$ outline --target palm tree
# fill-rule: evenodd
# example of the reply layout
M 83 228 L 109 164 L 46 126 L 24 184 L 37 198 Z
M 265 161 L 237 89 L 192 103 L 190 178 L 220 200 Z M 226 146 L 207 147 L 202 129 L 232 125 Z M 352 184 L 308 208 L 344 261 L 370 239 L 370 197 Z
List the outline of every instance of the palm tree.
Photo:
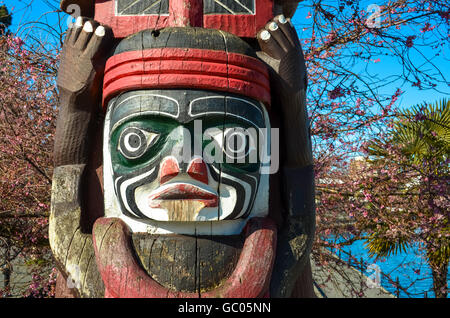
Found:
M 384 257 L 403 251 L 414 242 L 420 241 L 425 247 L 427 259 L 432 271 L 433 281 L 433 287 L 436 297 L 447 297 L 447 275 L 450 256 L 450 234 L 448 204 L 450 138 L 450 101 L 444 99 L 434 104 L 423 104 L 402 112 L 395 122 L 392 130 L 386 139 L 373 141 L 368 150 L 371 165 L 378 168 L 387 169 L 395 170 L 399 178 L 385 178 L 383 187 L 374 187 L 375 191 L 381 192 L 385 189 L 385 194 L 378 193 L 379 197 L 395 196 L 396 198 L 386 202 L 395 202 L 397 206 L 393 204 L 382 212 L 379 204 L 368 203 L 375 215 L 383 213 L 388 221 L 381 224 L 369 223 L 373 227 L 371 232 L 365 239 L 371 256 Z M 408 223 L 408 228 L 401 229 L 394 235 L 386 235 L 400 219 L 403 226 Z M 435 225 L 432 221 L 425 225 L 420 218 L 427 220 L 437 220 Z M 443 206 L 436 205 L 436 199 L 446 202 Z M 382 175 L 376 175 L 378 185 Z M 439 219 L 432 219 L 439 214 Z

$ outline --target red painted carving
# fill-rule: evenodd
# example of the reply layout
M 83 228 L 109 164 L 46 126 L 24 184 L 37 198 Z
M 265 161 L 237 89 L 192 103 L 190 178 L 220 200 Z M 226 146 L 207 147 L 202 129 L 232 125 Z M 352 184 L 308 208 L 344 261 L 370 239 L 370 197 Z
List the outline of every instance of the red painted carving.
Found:
M 257 32 L 262 28 L 264 28 L 265 24 L 273 17 L 273 0 L 255 0 L 256 4 L 255 10 L 257 14 L 253 15 L 218 15 L 214 14 L 208 15 L 204 15 L 203 19 L 204 27 L 206 28 L 219 29 L 236 35 L 240 37 L 255 37 Z
M 254 218 L 249 221 L 245 229 L 246 240 L 235 270 L 223 285 L 210 291 L 202 293 L 192 293 L 176 292 L 162 286 L 146 274 L 135 258 L 128 228 L 120 219 L 108 218 L 99 218 L 94 225 L 93 237 L 97 264 L 106 288 L 106 297 L 117 298 L 196 298 L 201 297 L 252 298 L 263 297 L 267 295 L 275 256 L 276 242 L 277 237 L 275 224 L 269 218 Z M 97 237 L 98 233 L 102 233 L 101 237 Z
M 149 204 L 151 208 L 161 208 L 161 200 L 181 200 L 179 199 L 188 200 L 192 200 L 199 201 L 203 203 L 205 207 L 218 207 L 218 197 L 215 193 L 208 192 L 198 187 L 187 184 L 175 184 L 163 190 L 153 194 L 149 198 Z
M 172 26 L 194 26 L 214 29 L 218 29 L 229 32 L 241 37 L 255 37 L 258 30 L 262 28 L 273 16 L 273 0 L 255 0 L 255 14 L 239 14 L 235 15 L 229 14 L 203 14 L 203 2 L 200 0 L 169 0 L 169 15 L 153 15 L 119 16 L 114 12 L 115 0 L 95 0 L 95 20 L 112 28 L 115 37 L 122 38 L 145 29 L 159 29 Z
M 202 27 L 203 23 L 203 4 L 202 0 L 170 0 L 169 3 L 169 15 L 168 26 L 179 27 Z
M 208 176 L 207 167 L 204 161 L 200 158 L 195 158 L 189 165 L 187 173 L 194 179 L 206 184 L 208 184 Z
M 179 169 L 178 165 L 175 158 L 169 157 L 168 157 L 161 163 L 160 174 L 160 183 L 161 185 L 167 182 L 178 175 L 180 170 Z
M 112 56 L 106 63 L 103 93 L 103 104 L 105 108 L 108 100 L 121 92 L 135 89 L 158 88 L 181 88 L 190 87 L 194 89 L 202 89 L 224 91 L 243 95 L 263 101 L 268 107 L 271 101 L 269 77 L 267 68 L 260 60 L 244 55 L 219 51 L 196 49 L 164 48 L 162 49 L 150 49 L 142 51 L 134 51 L 126 52 Z
M 115 14 L 114 3 L 115 0 L 96 0 L 95 7 L 95 14 L 94 19 L 99 22 L 112 28 L 113 33 L 116 38 L 123 38 L 127 36 L 138 32 L 145 29 L 160 29 L 169 26 L 169 15 L 128 16 L 118 16 Z

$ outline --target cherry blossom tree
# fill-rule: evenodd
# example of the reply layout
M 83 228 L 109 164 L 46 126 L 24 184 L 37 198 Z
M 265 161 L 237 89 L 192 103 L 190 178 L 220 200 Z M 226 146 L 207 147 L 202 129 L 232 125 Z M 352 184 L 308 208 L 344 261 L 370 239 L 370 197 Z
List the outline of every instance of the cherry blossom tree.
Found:
M 362 162 L 354 159 L 365 155 L 365 145 L 371 140 L 382 138 L 393 125 L 392 119 L 399 115 L 399 108 L 406 106 L 399 103 L 402 94 L 409 89 L 420 89 L 431 93 L 442 92 L 442 87 L 449 89 L 445 71 L 433 62 L 436 57 L 442 55 L 449 42 L 448 34 L 449 24 L 449 4 L 437 1 L 387 1 L 378 6 L 358 1 L 343 1 L 335 2 L 318 0 L 299 3 L 302 15 L 295 20 L 302 40 L 309 77 L 308 102 L 315 157 L 317 202 L 317 231 L 313 257 L 319 264 L 333 266 L 336 271 L 341 267 L 341 261 L 332 254 L 323 252 L 323 248 L 331 248 L 335 251 L 364 237 L 366 211 L 356 207 L 363 205 L 366 199 L 357 186 L 363 184 L 364 176 L 359 170 Z M 384 59 L 401 66 L 401 72 L 393 73 L 378 66 Z M 358 284 L 350 288 L 355 296 L 362 296 L 361 288 Z M 368 184 L 365 195 L 376 196 L 379 189 L 371 189 Z M 408 204 L 407 198 L 403 197 L 403 203 Z M 342 271 L 341 279 L 346 280 Z M 387 281 L 395 282 L 388 276 Z
M 418 242 L 425 253 L 427 262 L 431 268 L 433 280 L 433 289 L 436 297 L 446 298 L 448 294 L 447 280 L 448 264 L 450 260 L 449 194 L 450 116 L 450 102 L 444 102 L 417 107 L 403 113 L 399 120 L 395 121 L 394 126 L 383 139 L 374 140 L 366 147 L 368 158 L 357 179 L 355 193 L 362 193 L 365 199 L 358 208 L 357 218 L 359 227 L 367 232 L 368 249 L 371 254 L 381 257 L 388 256 L 400 250 L 404 250 L 414 242 Z
M 12 262 L 20 257 L 23 263 L 29 264 L 31 269 L 39 270 L 50 262 L 47 230 L 52 168 L 52 154 L 57 98 L 54 82 L 56 73 L 57 55 L 40 54 L 39 50 L 31 46 L 27 48 L 23 40 L 11 34 L 5 34 L 0 37 L 0 121 L 0 167 L 1 173 L 0 196 L 0 249 L 2 254 L 0 264 L 4 277 L 3 293 L 8 296 L 11 275 L 13 270 Z M 33 284 L 40 285 L 36 274 Z

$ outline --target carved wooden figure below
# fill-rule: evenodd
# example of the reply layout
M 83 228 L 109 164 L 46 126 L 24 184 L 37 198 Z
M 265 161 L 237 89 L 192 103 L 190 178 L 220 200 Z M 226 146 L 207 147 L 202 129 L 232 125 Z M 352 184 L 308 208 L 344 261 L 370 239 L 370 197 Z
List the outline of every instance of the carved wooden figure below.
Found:
M 60 272 L 57 283 L 57 297 L 313 297 L 309 255 L 315 228 L 313 163 L 305 99 L 307 80 L 302 50 L 291 20 L 297 1 L 270 0 L 226 1 L 202 0 L 108 0 L 61 0 L 61 7 L 67 11 L 73 3 L 80 6 L 82 16 L 68 30 L 63 48 L 58 80 L 61 101 L 57 126 L 54 155 L 55 164 L 50 222 L 50 242 Z

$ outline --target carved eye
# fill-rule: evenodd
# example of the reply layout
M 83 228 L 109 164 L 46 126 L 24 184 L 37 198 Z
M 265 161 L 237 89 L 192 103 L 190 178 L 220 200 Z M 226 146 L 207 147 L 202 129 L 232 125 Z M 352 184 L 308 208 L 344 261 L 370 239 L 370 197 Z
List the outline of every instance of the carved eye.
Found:
M 118 150 L 125 158 L 130 159 L 137 159 L 144 155 L 149 148 L 158 140 L 159 134 L 151 132 L 146 131 L 138 128 L 132 127 L 127 127 L 121 134 L 119 138 Z
M 227 157 L 233 160 L 237 160 L 246 158 L 252 151 L 256 151 L 256 141 L 257 139 L 255 135 L 244 129 L 239 127 L 225 129 L 222 133 L 222 131 L 218 129 L 210 134 L 213 138 L 222 149 Z
M 249 153 L 253 147 L 251 147 L 252 141 L 251 136 L 242 129 L 238 128 L 232 128 L 230 129 L 226 129 L 224 133 L 225 140 L 224 151 L 227 156 L 232 159 L 241 159 L 246 158 Z

